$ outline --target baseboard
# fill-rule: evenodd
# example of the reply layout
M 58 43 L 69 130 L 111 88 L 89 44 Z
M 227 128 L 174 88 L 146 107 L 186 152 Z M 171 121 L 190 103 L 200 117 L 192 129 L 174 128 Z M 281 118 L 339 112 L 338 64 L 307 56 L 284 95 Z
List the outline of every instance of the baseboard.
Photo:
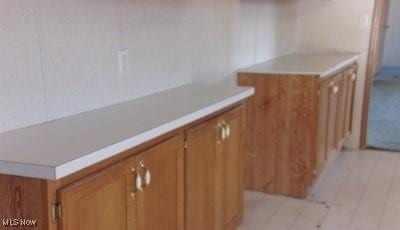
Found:
M 400 76 L 400 66 L 384 66 L 374 75 L 376 76 L 383 77 L 387 77 Z
M 387 148 L 381 147 L 369 146 L 368 144 L 367 149 L 368 149 L 380 151 L 389 152 L 396 153 L 400 153 L 400 149 L 398 150 Z

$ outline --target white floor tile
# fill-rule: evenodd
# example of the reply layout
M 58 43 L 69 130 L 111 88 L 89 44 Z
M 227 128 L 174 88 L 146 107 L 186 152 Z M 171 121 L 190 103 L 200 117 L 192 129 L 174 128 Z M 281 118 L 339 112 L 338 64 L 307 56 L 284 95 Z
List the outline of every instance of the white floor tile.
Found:
M 345 152 L 327 168 L 322 177 L 307 199 L 298 199 L 254 192 L 246 192 L 246 214 L 240 230 L 360 230 L 395 230 L 400 229 L 400 154 L 396 154 L 370 150 L 366 151 L 351 151 Z

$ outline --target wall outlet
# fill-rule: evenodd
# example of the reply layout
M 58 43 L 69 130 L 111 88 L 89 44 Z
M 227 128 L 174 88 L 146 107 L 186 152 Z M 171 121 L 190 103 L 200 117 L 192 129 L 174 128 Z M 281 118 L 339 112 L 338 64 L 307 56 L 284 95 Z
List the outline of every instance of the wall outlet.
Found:
M 123 49 L 118 51 L 118 63 L 119 75 L 124 75 L 128 74 L 129 69 L 128 66 L 128 51 L 127 49 Z

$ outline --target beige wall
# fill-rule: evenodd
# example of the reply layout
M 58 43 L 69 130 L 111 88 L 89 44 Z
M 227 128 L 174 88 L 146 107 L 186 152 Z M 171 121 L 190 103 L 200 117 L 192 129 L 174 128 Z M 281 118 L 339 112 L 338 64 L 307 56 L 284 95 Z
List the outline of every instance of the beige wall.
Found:
M 332 0 L 328 1 L 314 0 L 301 0 L 299 4 L 299 17 L 297 29 L 296 49 L 302 51 L 326 51 L 324 50 L 360 52 L 359 71 L 356 92 L 355 109 L 353 127 L 354 132 L 348 144 L 348 147 L 358 147 L 360 135 L 361 114 L 367 55 L 369 43 L 370 31 L 370 24 L 373 12 L 374 0 Z
M 232 18 L 236 19 L 236 27 L 233 31 L 232 37 L 234 41 L 233 46 L 233 70 L 270 59 L 279 56 L 289 53 L 294 51 L 297 17 L 297 9 L 298 3 L 294 0 L 243 0 L 241 1 L 235 1 L 235 8 L 234 12 L 236 15 Z
M 0 132 L 11 130 L 59 118 L 146 95 L 155 92 L 195 81 L 202 82 L 216 81 L 232 75 L 237 68 L 293 51 L 297 6 L 297 1 L 291 0 L 120 0 L 0 0 Z M 129 69 L 128 73 L 121 76 L 118 72 L 117 51 L 121 49 L 128 49 Z
M 235 71 L 239 68 L 295 51 L 352 51 L 361 53 L 359 79 L 357 84 L 354 130 L 349 146 L 358 144 L 366 60 L 370 29 L 369 25 L 363 25 L 361 17 L 372 17 L 373 0 L 221 0 L 72 0 L 0 0 L 0 86 L 0 132 L 8 131 L 131 99 L 191 82 L 210 82 L 228 78 L 233 79 Z M 121 76 L 118 72 L 117 53 L 121 48 L 129 51 L 129 72 Z

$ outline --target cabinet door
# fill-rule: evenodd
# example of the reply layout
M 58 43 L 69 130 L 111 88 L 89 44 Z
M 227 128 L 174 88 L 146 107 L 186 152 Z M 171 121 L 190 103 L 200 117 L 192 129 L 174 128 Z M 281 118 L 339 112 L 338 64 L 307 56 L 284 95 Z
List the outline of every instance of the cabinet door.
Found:
M 183 137 L 179 135 L 160 144 L 144 152 L 137 157 L 137 173 L 142 177 L 143 190 L 137 193 L 137 201 L 138 229 L 143 230 L 147 229 L 156 230 L 165 230 L 163 229 L 179 230 L 183 230 Z M 112 229 L 119 229 L 117 228 L 109 228 Z
M 226 137 L 217 144 L 218 150 L 216 160 L 216 167 L 217 171 L 216 178 L 216 210 L 217 214 L 216 225 L 216 229 L 234 229 L 242 215 L 243 209 L 243 201 L 244 181 L 243 183 L 244 159 L 243 151 L 244 145 L 243 138 L 245 134 L 244 117 L 244 107 L 239 107 L 223 115 L 219 120 L 223 125 L 225 129 Z
M 318 143 L 317 152 L 315 163 L 315 169 L 318 173 L 322 168 L 326 160 L 327 154 L 327 142 L 328 132 L 329 106 L 330 87 L 329 85 L 330 81 L 320 81 L 319 98 L 319 107 L 320 109 L 319 114 L 318 137 L 317 145 Z
M 59 200 L 62 206 L 62 217 L 60 221 L 60 229 L 65 230 L 108 230 L 112 229 L 125 230 L 132 230 L 136 229 L 136 196 L 134 195 L 135 189 L 134 184 L 135 176 L 132 170 L 135 164 L 135 157 L 124 162 L 117 164 L 111 167 L 89 176 L 58 191 Z
M 345 128 L 346 136 L 350 135 L 352 128 L 352 121 L 354 102 L 355 83 L 356 81 L 356 74 L 355 70 L 353 70 L 347 75 L 347 79 L 346 80 L 348 85 L 347 88 L 347 96 L 346 109 L 346 113 Z
M 337 144 L 336 143 L 336 126 L 337 118 L 338 92 L 338 88 L 337 83 L 334 78 L 330 83 L 329 86 L 329 93 L 328 114 L 328 125 L 327 146 L 327 154 L 328 152 L 327 158 L 329 158 L 330 157 L 332 153 L 336 151 Z
M 189 230 L 211 230 L 215 229 L 215 201 L 214 197 L 215 191 L 215 168 L 216 146 L 219 130 L 217 124 L 217 120 L 213 119 L 203 123 L 187 131 L 186 136 L 187 143 L 185 157 L 185 229 Z
M 337 88 L 338 90 L 337 95 L 338 101 L 337 112 L 336 110 L 337 115 L 336 120 L 337 118 L 336 125 L 336 144 L 337 144 L 339 148 L 341 148 L 340 144 L 343 144 L 343 142 L 345 135 L 345 119 L 346 99 L 346 94 L 347 90 L 346 86 L 347 86 L 345 79 L 344 74 L 340 74 L 337 78 Z

